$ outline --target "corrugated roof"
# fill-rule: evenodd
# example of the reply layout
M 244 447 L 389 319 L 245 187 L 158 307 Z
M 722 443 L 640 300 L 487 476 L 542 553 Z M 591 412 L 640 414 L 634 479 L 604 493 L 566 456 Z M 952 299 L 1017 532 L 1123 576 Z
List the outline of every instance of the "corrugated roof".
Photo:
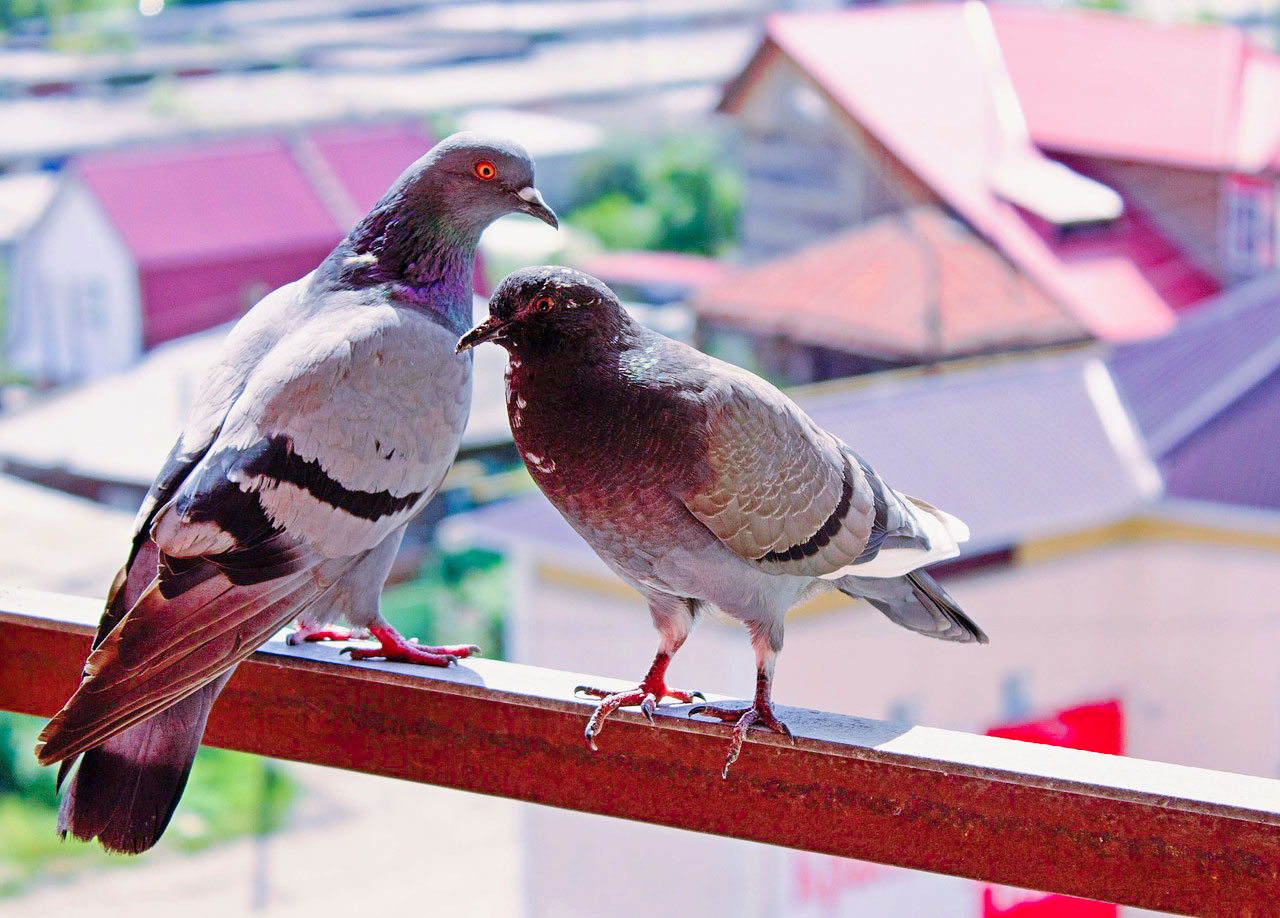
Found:
M 243 255 L 332 246 L 378 199 L 407 166 L 429 149 L 432 140 L 418 128 L 407 124 L 345 126 L 316 129 L 293 138 L 270 136 L 135 148 L 85 154 L 73 160 L 71 168 L 87 183 L 143 268 L 221 262 Z
M 982 240 L 934 208 L 919 208 L 879 219 L 795 253 L 737 271 L 697 293 L 689 303 L 698 315 L 811 344 L 892 359 L 929 359 L 1059 343 L 1089 338 L 1088 332 Z
M 1084 246 L 1074 241 L 1059 242 L 1038 232 L 1017 208 L 994 193 L 993 176 L 1004 158 L 1040 156 L 1027 140 L 1038 142 L 1060 123 L 1058 100 L 1064 93 L 1071 101 L 1067 122 L 1080 103 L 1107 109 L 1113 99 L 1177 98 L 1166 84 L 1152 89 L 1145 74 L 1126 71 L 1115 78 L 1136 81 L 1133 87 L 1109 87 L 1106 93 L 1073 93 L 1096 67 L 1111 72 L 1112 63 L 1092 60 L 1092 45 L 1073 46 L 1058 39 L 1058 27 L 1127 35 L 1135 28 L 1148 44 L 1158 44 L 1166 30 L 1104 15 L 992 7 L 989 21 L 972 14 L 970 5 L 934 3 L 826 13 L 776 15 L 769 20 L 765 44 L 741 76 L 730 85 L 722 105 L 732 111 L 781 51 L 844 111 L 1053 298 L 1070 308 L 1077 320 L 1102 340 L 1125 340 L 1153 336 L 1173 326 L 1175 310 L 1217 291 L 1217 286 L 1149 226 L 1146 234 L 1101 234 Z M 1103 132 L 1112 146 L 1093 152 L 1110 155 L 1139 139 L 1127 122 L 1144 125 L 1145 118 L 1117 109 L 1089 129 Z M 1206 45 L 1214 59 L 1188 69 L 1192 80 L 1204 81 L 1221 68 L 1219 44 L 1230 45 L 1230 34 L 1220 30 Z M 1039 101 L 1028 96 L 1060 67 L 1080 70 Z M 1216 123 L 1217 114 L 1187 114 L 1192 134 Z M 1212 151 L 1222 149 L 1221 127 L 1210 131 Z M 996 92 L 1006 86 L 1001 50 L 1007 61 L 1012 94 Z M 997 40 L 994 50 L 983 38 L 993 29 Z M 1036 58 L 1053 58 L 1035 69 Z
M 1154 455 L 1162 456 L 1280 368 L 1280 274 L 1272 274 L 1233 289 L 1186 315 L 1175 330 L 1165 336 L 1117 348 L 1108 362 Z
M 1188 316 L 1171 335 L 1117 349 L 1109 360 L 1113 374 L 1164 473 L 1170 495 L 1280 510 L 1280 381 L 1280 273 L 1237 288 Z
M 1103 363 L 1083 354 L 1011 361 L 964 370 L 906 377 L 894 373 L 868 384 L 800 395 L 799 402 L 815 421 L 850 444 L 900 490 L 923 497 L 964 519 L 973 532 L 964 554 L 973 554 L 1114 521 L 1150 502 L 1160 491 L 1160 480 L 1118 398 Z M 453 536 L 473 535 L 493 544 L 520 540 L 553 551 L 587 551 L 581 541 L 540 494 L 484 508 L 449 522 Z
M 87 154 L 74 160 L 71 168 L 87 183 L 142 268 L 225 261 L 241 255 L 331 245 L 344 234 L 282 137 L 259 138 Z
M 1160 464 L 1170 494 L 1182 497 L 1221 502 L 1280 511 L 1280 399 L 1280 372 L 1279 368 L 1161 458 Z

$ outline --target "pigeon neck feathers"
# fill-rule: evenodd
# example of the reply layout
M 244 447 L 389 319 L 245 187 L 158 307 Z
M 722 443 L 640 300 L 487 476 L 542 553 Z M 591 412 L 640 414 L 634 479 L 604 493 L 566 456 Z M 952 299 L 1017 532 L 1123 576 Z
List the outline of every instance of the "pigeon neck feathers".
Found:
M 481 230 L 460 226 L 456 222 L 435 214 L 406 217 L 405 202 L 392 198 L 371 212 L 352 232 L 334 253 L 339 280 L 345 285 L 356 287 L 390 285 L 393 296 L 423 311 L 457 334 L 465 333 L 472 315 L 472 285 L 476 250 Z

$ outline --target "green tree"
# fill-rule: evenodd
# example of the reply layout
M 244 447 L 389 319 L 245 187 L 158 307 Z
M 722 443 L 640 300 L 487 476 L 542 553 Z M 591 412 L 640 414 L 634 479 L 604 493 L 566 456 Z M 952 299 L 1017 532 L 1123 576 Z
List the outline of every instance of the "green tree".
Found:
M 580 176 L 566 221 L 595 235 L 606 248 L 659 250 L 715 255 L 734 243 L 741 198 L 741 181 L 716 139 L 703 135 L 676 135 L 645 151 L 644 145 L 634 142 L 613 148 L 587 164 Z

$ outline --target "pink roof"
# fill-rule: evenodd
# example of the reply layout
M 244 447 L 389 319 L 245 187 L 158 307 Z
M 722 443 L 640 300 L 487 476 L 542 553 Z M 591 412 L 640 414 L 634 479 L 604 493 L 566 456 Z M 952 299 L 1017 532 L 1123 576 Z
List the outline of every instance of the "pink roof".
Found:
M 1004 57 L 1022 105 L 1033 141 L 1047 149 L 1172 163 L 1196 168 L 1233 169 L 1237 162 L 1236 138 L 1243 62 L 1247 47 L 1243 33 L 1232 28 L 1196 26 L 1169 27 L 1114 14 L 992 5 L 990 11 Z M 1279 110 L 1269 113 L 1272 123 L 1280 123 Z
M 428 150 L 433 142 L 424 132 L 409 124 L 343 126 L 315 129 L 294 140 L 276 136 L 91 153 L 77 158 L 73 167 L 92 189 L 140 265 L 192 262 L 335 244 L 362 214 L 366 213 L 407 166 Z M 326 179 L 336 179 L 336 197 L 325 185 Z
M 768 39 L 914 174 L 1099 338 L 1113 340 L 1147 337 L 1168 329 L 1192 288 L 1179 285 L 1192 276 L 1196 295 L 1215 292 L 1218 287 L 1148 226 L 1116 236 L 1114 242 L 1061 243 L 1038 231 L 1020 210 L 992 192 L 991 174 L 1001 154 L 1040 155 L 1024 140 L 1025 151 L 1011 146 L 996 103 L 997 70 L 963 4 L 916 4 L 899 7 L 832 13 L 777 15 L 768 20 Z M 1224 154 L 1224 129 L 1208 130 L 1223 118 L 1210 102 L 1222 93 L 1225 48 L 1239 37 L 1223 29 L 1167 29 L 1102 14 L 992 7 L 990 15 L 1033 137 L 1056 129 L 1056 142 L 1107 155 L 1137 155 L 1140 144 L 1172 154 L 1175 142 L 1194 150 L 1193 133 L 1210 131 L 1197 152 L 1205 162 Z M 1212 61 L 1190 69 L 1189 109 L 1193 130 L 1171 129 L 1154 138 L 1136 113 L 1137 130 L 1129 126 L 1126 105 L 1148 104 L 1151 92 L 1112 87 L 1106 92 L 1090 90 L 1095 70 L 1105 70 L 1113 80 L 1136 79 L 1149 86 L 1143 70 L 1119 72 L 1107 53 L 1093 60 L 1093 48 L 1131 41 L 1136 59 L 1149 67 L 1158 55 L 1149 48 L 1168 35 L 1176 46 L 1171 55 L 1208 52 Z M 769 44 L 727 94 L 724 106 L 733 109 L 752 88 L 754 75 L 770 61 Z M 1106 112 L 1069 131 L 1085 102 Z M 1155 93 L 1181 98 L 1183 83 L 1176 81 Z
M 795 253 L 742 269 L 695 295 L 689 303 L 699 316 L 770 334 L 779 334 L 810 344 L 896 360 L 925 360 L 1076 341 L 1088 337 L 1084 329 L 982 240 L 934 208 L 923 207 L 880 218 Z
M 291 137 L 271 136 L 84 154 L 71 166 L 94 194 L 137 262 L 143 309 L 144 343 L 149 346 L 237 318 L 260 295 L 313 269 L 410 164 L 430 148 L 431 139 L 414 125 L 390 124 L 322 128 Z M 477 266 L 478 287 L 484 285 Z
M 276 250 L 310 247 L 327 239 L 330 245 L 344 235 L 282 137 L 268 137 L 156 148 L 151 146 L 124 151 L 87 154 L 76 159 L 73 168 L 93 191 L 142 268 L 151 265 L 171 265 Z
M 405 169 L 430 149 L 434 142 L 425 131 L 413 124 L 394 123 L 377 125 L 344 125 L 311 130 L 307 135 L 340 181 L 359 216 L 367 213 Z

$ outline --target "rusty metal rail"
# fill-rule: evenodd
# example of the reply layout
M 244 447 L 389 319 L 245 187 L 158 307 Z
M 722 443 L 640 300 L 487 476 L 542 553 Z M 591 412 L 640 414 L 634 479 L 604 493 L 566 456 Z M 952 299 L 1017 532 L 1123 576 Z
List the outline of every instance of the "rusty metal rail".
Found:
M 726 728 L 687 720 L 681 707 L 664 709 L 652 728 L 637 714 L 620 711 L 593 755 L 581 737 L 590 704 L 573 698 L 574 685 L 611 681 L 481 659 L 442 671 L 391 664 L 346 662 L 333 646 L 291 648 L 276 639 L 240 668 L 214 709 L 205 740 L 214 745 L 595 813 L 1012 885 L 1198 916 L 1280 915 L 1280 781 L 1230 774 L 797 709 L 782 711 L 797 737 L 794 746 L 771 734 L 755 735 L 727 780 L 720 779 Z M 50 716 L 73 690 L 99 608 L 93 601 L 0 588 L 0 709 Z

